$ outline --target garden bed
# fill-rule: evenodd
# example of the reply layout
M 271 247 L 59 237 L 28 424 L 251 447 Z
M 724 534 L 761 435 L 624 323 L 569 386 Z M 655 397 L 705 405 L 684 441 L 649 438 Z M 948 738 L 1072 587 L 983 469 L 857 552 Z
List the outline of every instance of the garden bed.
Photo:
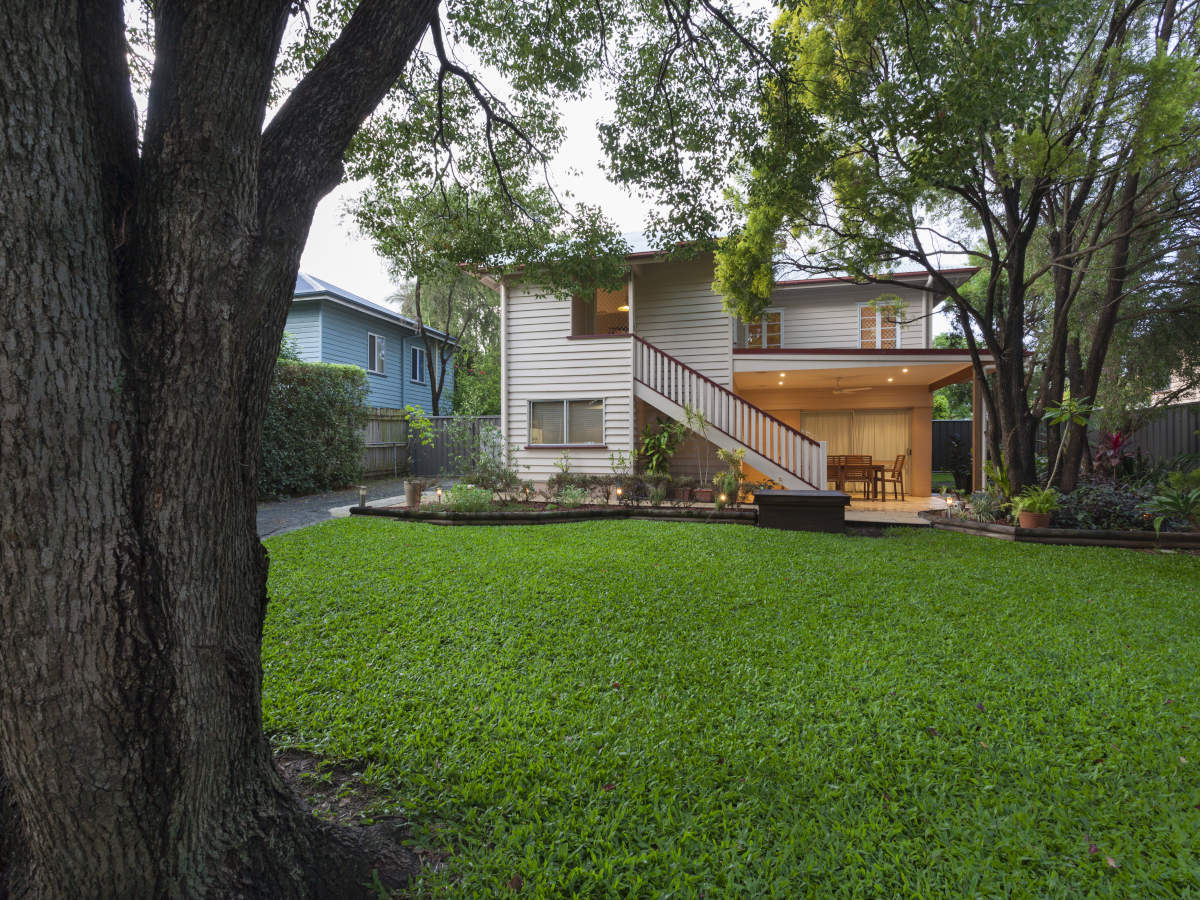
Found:
M 1177 549 L 1200 550 L 1200 532 L 1164 532 L 1157 534 L 1151 531 L 1069 529 L 1049 527 L 1029 529 L 997 522 L 981 522 L 949 516 L 943 511 L 925 511 L 918 514 L 935 528 L 1017 542 L 1085 546 L 1091 545 L 1140 549 Z
M 350 515 L 377 516 L 443 525 L 493 525 L 544 524 L 605 519 L 645 519 L 755 525 L 759 515 L 756 508 L 721 509 L 705 508 L 680 508 L 672 507 L 583 505 L 578 507 L 547 509 L 544 504 L 530 503 L 511 508 L 473 512 L 455 511 L 439 508 L 430 509 L 401 507 L 350 507 Z

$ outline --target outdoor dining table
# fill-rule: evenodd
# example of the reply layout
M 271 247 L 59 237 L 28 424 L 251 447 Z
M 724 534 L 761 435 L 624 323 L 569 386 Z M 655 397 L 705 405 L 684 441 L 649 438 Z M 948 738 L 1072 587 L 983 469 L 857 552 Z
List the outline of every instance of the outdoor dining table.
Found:
M 870 468 L 872 472 L 870 499 L 886 499 L 886 494 L 881 489 L 884 476 L 887 470 L 886 464 L 869 461 L 864 463 L 847 463 L 844 458 L 834 457 L 829 457 L 827 463 L 827 480 L 832 480 L 839 491 L 844 491 L 846 470 L 848 466 Z M 870 460 L 870 456 L 865 459 Z

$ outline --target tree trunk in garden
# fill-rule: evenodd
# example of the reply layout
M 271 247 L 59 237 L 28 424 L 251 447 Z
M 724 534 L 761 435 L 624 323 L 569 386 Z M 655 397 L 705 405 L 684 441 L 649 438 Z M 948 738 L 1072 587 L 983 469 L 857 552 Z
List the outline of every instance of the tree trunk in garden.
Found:
M 266 603 L 267 559 L 255 531 L 255 488 L 262 415 L 299 257 L 316 203 L 341 178 L 341 154 L 354 131 L 396 78 L 436 9 L 436 2 L 362 2 L 341 38 L 262 131 L 271 73 L 290 5 L 288 0 L 156 3 L 156 62 L 143 146 L 139 156 L 120 1 L 8 0 L 0 9 L 0 522 L 0 895 L 25 896 L 360 896 L 375 867 L 400 877 L 409 861 L 361 830 L 337 830 L 306 813 L 280 779 L 261 729 L 261 632 Z

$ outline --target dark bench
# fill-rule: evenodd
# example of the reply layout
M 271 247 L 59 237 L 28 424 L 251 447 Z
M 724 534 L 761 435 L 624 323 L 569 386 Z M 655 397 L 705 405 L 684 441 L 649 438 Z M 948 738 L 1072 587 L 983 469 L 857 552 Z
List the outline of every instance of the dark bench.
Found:
M 755 502 L 758 507 L 758 526 L 771 528 L 836 533 L 843 533 L 845 528 L 844 510 L 850 503 L 850 496 L 842 491 L 814 490 L 766 490 L 755 492 Z

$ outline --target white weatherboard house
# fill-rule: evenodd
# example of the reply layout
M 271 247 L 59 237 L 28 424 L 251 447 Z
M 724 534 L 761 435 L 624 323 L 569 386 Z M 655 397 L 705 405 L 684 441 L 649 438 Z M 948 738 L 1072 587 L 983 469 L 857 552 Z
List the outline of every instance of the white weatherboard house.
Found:
M 686 261 L 669 261 L 653 251 L 629 254 L 629 272 L 624 290 L 565 301 L 511 275 L 493 285 L 501 291 L 501 429 L 524 475 L 542 482 L 556 473 L 555 462 L 566 449 L 572 472 L 610 473 L 610 453 L 635 451 L 641 429 L 661 416 L 683 420 L 685 405 L 699 409 L 712 424 L 706 438 L 717 447 L 744 449 L 747 468 L 787 489 L 826 489 L 828 454 L 870 454 L 875 461 L 890 463 L 904 453 L 906 492 L 928 497 L 931 479 L 931 392 L 942 385 L 974 379 L 968 351 L 932 349 L 931 312 L 938 299 L 925 273 L 898 276 L 904 287 L 854 284 L 840 279 L 781 280 L 761 321 L 746 325 L 728 315 L 712 286 L 714 271 L 711 253 Z M 695 437 L 676 456 L 672 471 L 698 466 Z M 904 304 L 898 315 L 870 304 L 884 295 L 898 296 Z M 966 280 L 974 269 L 952 269 L 940 273 L 955 284 Z M 978 462 L 981 416 L 976 416 L 975 438 Z

